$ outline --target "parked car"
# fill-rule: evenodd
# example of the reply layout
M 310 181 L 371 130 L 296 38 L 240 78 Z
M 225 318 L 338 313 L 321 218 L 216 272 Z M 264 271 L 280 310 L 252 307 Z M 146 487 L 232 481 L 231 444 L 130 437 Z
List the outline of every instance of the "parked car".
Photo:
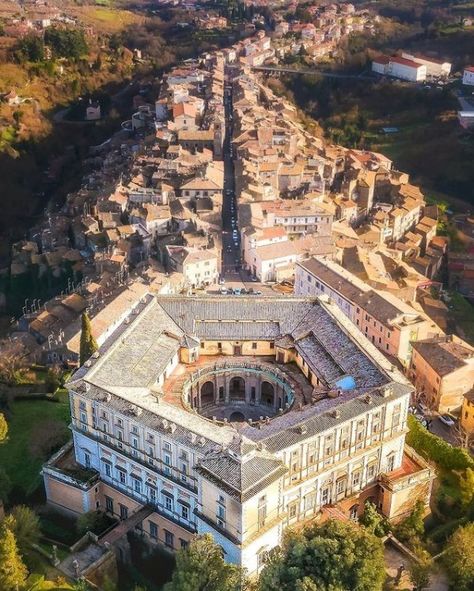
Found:
M 451 427 L 455 425 L 455 421 L 453 417 L 450 415 L 448 414 L 444 414 L 439 416 L 440 421 L 446 425 L 446 426 Z
M 427 428 L 428 426 L 428 422 L 423 415 L 419 414 L 420 413 L 415 413 L 414 415 L 417 420 L 421 423 L 423 427 Z
M 220 294 L 223 295 L 227 295 L 229 292 L 229 290 L 225 288 L 221 288 L 223 289 L 220 289 Z
M 236 295 L 241 295 L 241 289 L 239 288 L 234 288 L 233 290 L 233 294 Z

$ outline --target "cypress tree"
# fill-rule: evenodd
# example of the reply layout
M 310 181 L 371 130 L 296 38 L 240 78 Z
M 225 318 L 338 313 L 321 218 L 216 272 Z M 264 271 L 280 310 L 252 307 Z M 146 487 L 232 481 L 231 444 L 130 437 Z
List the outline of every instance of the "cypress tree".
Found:
M 80 365 L 82 366 L 91 356 L 94 352 L 98 350 L 98 346 L 96 341 L 92 334 L 91 325 L 90 319 L 87 312 L 83 312 L 82 317 L 82 326 L 80 344 Z
M 3 527 L 1 531 L 0 540 L 0 589 L 3 591 L 16 591 L 24 586 L 28 574 L 26 567 L 23 563 L 20 555 L 18 551 L 14 534 L 7 527 Z

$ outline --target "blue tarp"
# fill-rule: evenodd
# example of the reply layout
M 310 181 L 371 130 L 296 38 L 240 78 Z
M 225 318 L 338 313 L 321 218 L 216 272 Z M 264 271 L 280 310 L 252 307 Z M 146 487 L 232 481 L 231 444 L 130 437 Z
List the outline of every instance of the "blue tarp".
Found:
M 355 388 L 356 384 L 354 378 L 351 376 L 344 376 L 343 378 L 339 379 L 336 383 L 336 387 L 337 387 L 343 390 L 351 390 Z

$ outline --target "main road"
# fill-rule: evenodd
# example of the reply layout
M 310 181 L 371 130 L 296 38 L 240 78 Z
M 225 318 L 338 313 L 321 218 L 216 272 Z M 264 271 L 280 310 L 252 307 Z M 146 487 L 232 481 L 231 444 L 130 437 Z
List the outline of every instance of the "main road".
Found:
M 260 291 L 267 294 L 276 294 L 271 287 L 255 281 L 246 271 L 242 270 L 241 259 L 241 238 L 238 223 L 238 205 L 235 190 L 235 174 L 232 150 L 233 120 L 232 87 L 231 79 L 226 79 L 224 89 L 225 119 L 226 128 L 223 146 L 224 180 L 222 211 L 222 226 L 223 230 L 222 245 L 221 277 L 225 280 L 225 288 L 251 288 L 255 291 Z M 208 291 L 215 292 L 216 287 L 212 286 Z
M 233 109 L 232 104 L 232 85 L 231 81 L 226 79 L 224 87 L 225 127 L 225 134 L 223 146 L 224 178 L 224 185 L 222 211 L 223 245 L 222 252 L 222 269 L 221 274 L 225 277 L 235 274 L 238 276 L 240 269 L 240 235 L 237 224 L 237 206 L 235 194 L 235 182 L 234 165 L 231 152 L 231 145 L 233 129 L 232 113 Z

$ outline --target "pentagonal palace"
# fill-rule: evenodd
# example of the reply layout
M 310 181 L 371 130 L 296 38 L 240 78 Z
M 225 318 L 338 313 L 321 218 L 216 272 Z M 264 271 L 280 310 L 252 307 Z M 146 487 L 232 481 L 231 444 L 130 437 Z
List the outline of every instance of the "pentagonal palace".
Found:
M 224 551 L 227 560 L 243 565 L 252 574 L 259 570 L 265 553 L 280 542 L 284 528 L 311 520 L 357 518 L 367 498 L 373 500 L 387 517 L 396 520 L 408 513 L 417 499 L 429 500 L 433 472 L 405 443 L 407 413 L 412 387 L 402 375 L 327 298 L 232 296 L 146 296 L 96 353 L 74 375 L 68 385 L 72 416 L 73 444 L 65 447 L 44 466 L 43 473 L 49 503 L 77 514 L 98 508 L 134 523 L 149 540 L 175 549 L 186 545 L 195 533 L 210 532 Z

